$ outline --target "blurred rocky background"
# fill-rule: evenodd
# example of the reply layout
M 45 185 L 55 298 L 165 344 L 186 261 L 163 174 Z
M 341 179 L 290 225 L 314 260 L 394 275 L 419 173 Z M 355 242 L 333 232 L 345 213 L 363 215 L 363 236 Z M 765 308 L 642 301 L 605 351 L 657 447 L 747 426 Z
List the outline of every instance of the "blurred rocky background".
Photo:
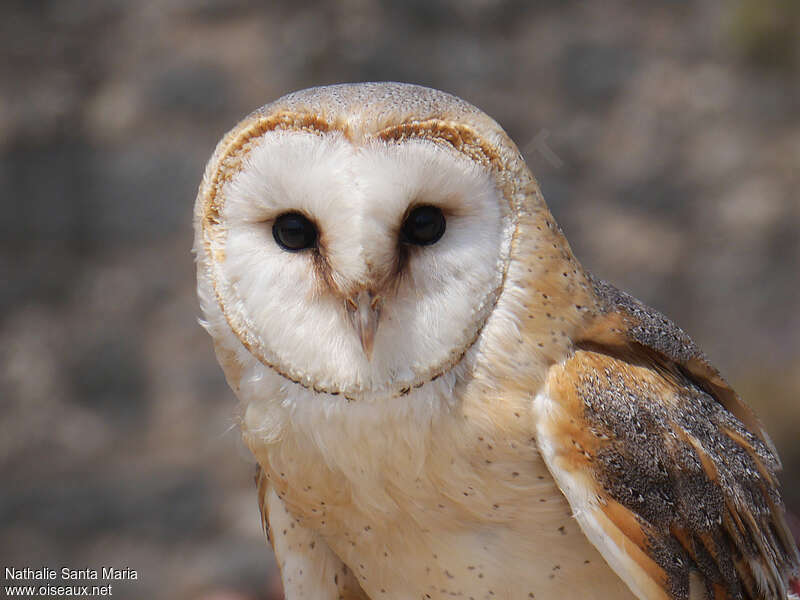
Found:
M 197 324 L 190 228 L 192 204 L 205 162 L 218 138 L 248 111 L 294 89 L 342 81 L 401 80 L 437 87 L 464 97 L 498 119 L 523 149 L 556 216 L 585 266 L 671 316 L 691 334 L 766 422 L 783 456 L 786 502 L 800 513 L 800 4 L 793 0 L 528 1 L 520 0 L 286 1 L 259 4 L 237 0 L 5 0 L 0 12 L 0 385 L 0 567 L 128 567 L 138 570 L 139 581 L 115 584 L 115 598 L 253 600 L 279 597 L 275 568 L 260 530 L 252 481 L 253 465 L 237 438 L 234 400 L 212 355 L 210 340 Z

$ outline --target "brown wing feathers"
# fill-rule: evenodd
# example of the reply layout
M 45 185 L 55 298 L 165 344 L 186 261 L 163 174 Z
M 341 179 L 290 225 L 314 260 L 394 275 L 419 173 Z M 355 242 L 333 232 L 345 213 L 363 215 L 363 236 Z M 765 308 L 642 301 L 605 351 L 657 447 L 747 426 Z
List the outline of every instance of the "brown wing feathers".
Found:
M 588 457 L 585 464 L 602 487 L 603 512 L 620 530 L 631 532 L 631 518 L 641 531 L 628 534 L 629 541 L 644 542 L 644 551 L 663 571 L 668 593 L 675 599 L 689 599 L 691 572 L 700 573 L 709 599 L 786 599 L 789 579 L 799 565 L 797 550 L 787 526 L 775 476 L 781 467 L 772 447 L 757 420 L 684 333 L 663 316 L 607 284 L 595 281 L 595 289 L 602 306 L 601 322 L 590 328 L 574 356 L 566 363 L 561 381 L 576 386 L 569 391 L 560 386 L 561 394 L 581 403 L 571 415 L 578 418 L 582 452 Z
M 687 334 L 665 316 L 626 293 L 603 281 L 589 276 L 602 313 L 582 341 L 588 344 L 596 343 L 602 348 L 638 357 L 649 356 L 651 364 L 684 375 L 711 395 L 751 431 L 764 441 L 776 456 L 775 448 L 752 410 L 743 402 Z

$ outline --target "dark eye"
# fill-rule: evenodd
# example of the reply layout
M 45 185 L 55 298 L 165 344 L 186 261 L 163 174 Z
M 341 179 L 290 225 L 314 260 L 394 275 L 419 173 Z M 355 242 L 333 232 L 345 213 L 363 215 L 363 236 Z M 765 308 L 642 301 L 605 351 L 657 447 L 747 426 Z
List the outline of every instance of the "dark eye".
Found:
M 416 207 L 410 212 L 402 226 L 402 238 L 404 242 L 421 246 L 434 244 L 441 238 L 445 231 L 446 223 L 445 218 L 441 210 L 433 206 L 427 205 Z
M 317 229 L 311 221 L 300 213 L 291 212 L 283 214 L 276 218 L 272 228 L 274 239 L 280 247 L 288 251 L 298 251 L 309 248 L 314 247 L 317 241 Z

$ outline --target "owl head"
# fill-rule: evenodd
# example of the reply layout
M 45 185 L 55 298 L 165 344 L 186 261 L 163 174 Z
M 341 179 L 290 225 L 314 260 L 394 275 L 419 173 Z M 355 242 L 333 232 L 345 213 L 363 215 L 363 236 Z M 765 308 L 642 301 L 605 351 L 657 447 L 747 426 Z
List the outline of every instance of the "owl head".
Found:
M 249 115 L 222 139 L 207 167 L 195 207 L 195 244 L 201 305 L 221 351 L 256 360 L 285 379 L 318 392 L 356 398 L 365 395 L 403 395 L 452 370 L 480 340 L 482 332 L 507 287 L 508 270 L 518 246 L 520 223 L 533 215 L 543 222 L 549 214 L 517 149 L 494 120 L 458 98 L 428 88 L 395 83 L 331 85 L 290 94 Z M 535 243 L 550 245 L 543 232 Z

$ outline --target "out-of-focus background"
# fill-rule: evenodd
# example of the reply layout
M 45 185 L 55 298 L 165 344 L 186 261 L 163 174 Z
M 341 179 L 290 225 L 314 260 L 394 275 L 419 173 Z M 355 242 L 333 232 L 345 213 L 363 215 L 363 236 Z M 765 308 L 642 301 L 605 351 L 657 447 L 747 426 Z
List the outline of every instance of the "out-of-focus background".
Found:
M 800 513 L 800 4 L 794 0 L 561 1 L 483 0 L 342 1 L 325 5 L 299 0 L 259 4 L 240 0 L 9 0 L 0 7 L 0 393 L 0 567 L 136 568 L 139 580 L 114 584 L 115 598 L 253 600 L 277 597 L 276 569 L 261 533 L 252 481 L 253 467 L 235 429 L 235 402 L 213 357 L 210 340 L 197 324 L 190 225 L 193 200 L 205 162 L 219 137 L 249 111 L 293 89 L 344 81 L 401 80 L 437 87 L 462 96 L 495 117 L 520 145 L 579 258 L 588 268 L 663 311 L 688 331 L 765 421 L 783 457 L 785 498 Z

